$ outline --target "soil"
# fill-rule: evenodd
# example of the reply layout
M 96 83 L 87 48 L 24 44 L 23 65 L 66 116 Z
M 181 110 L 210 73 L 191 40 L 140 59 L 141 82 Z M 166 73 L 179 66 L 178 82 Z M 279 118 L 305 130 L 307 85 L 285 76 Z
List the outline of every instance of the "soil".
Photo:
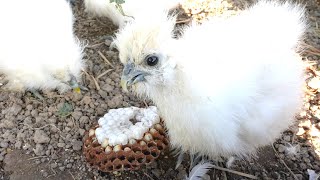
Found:
M 131 95 L 122 92 L 119 84 L 122 67 L 118 59 L 118 51 L 109 49 L 110 41 L 106 40 L 106 36 L 114 34 L 117 29 L 107 18 L 92 18 L 86 14 L 81 0 L 77 0 L 73 8 L 76 17 L 75 30 L 77 37 L 88 44 L 84 58 L 87 64 L 87 68 L 83 75 L 83 83 L 89 90 L 79 95 L 71 92 L 60 94 L 56 92 L 41 92 L 45 99 L 41 101 L 30 93 L 17 93 L 0 91 L 0 179 L 23 180 L 47 179 L 54 180 L 65 179 L 69 180 L 82 179 L 182 179 L 188 174 L 190 162 L 189 158 L 185 158 L 181 166 L 175 169 L 177 158 L 173 156 L 170 150 L 165 151 L 157 161 L 136 171 L 129 171 L 110 173 L 104 173 L 92 168 L 86 163 L 82 153 L 83 135 L 98 119 L 106 113 L 108 109 L 132 106 L 144 107 L 146 102 Z M 297 123 L 271 146 L 260 149 L 256 156 L 246 160 L 236 160 L 230 168 L 226 168 L 224 162 L 217 165 L 233 171 L 213 169 L 203 179 L 249 179 L 242 175 L 248 174 L 253 175 L 261 179 L 309 179 L 307 169 L 313 170 L 318 174 L 320 170 L 320 111 L 319 107 L 320 89 L 320 31 L 316 22 L 320 22 L 320 4 L 315 0 L 310 0 L 303 3 L 307 3 L 308 13 L 311 27 L 305 42 L 308 46 L 304 54 L 304 60 L 307 64 L 306 73 L 306 92 L 304 108 L 297 117 Z M 235 0 L 229 4 L 228 2 L 216 0 L 221 5 L 215 9 L 208 6 L 209 0 L 193 1 L 187 0 L 182 7 L 186 10 L 186 15 L 182 17 L 182 22 L 187 22 L 186 18 L 190 17 L 200 21 L 209 16 L 225 13 L 231 15 L 251 2 Z M 0 89 L 4 79 L 0 75 Z M 104 55 L 111 65 L 106 62 L 100 54 Z

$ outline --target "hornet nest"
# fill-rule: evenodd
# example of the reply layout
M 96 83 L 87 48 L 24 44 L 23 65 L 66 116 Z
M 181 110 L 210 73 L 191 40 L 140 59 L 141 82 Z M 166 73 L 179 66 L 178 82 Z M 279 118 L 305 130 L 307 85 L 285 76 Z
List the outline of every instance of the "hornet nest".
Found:
M 159 157 L 160 153 L 167 147 L 169 143 L 164 131 L 163 123 L 160 119 L 156 106 L 151 106 L 147 108 L 140 108 L 134 107 L 114 109 L 109 110 L 109 112 L 99 119 L 98 124 L 89 130 L 84 137 L 84 154 L 89 164 L 104 172 L 108 172 L 126 170 L 134 170 L 139 169 L 142 164 L 149 164 Z

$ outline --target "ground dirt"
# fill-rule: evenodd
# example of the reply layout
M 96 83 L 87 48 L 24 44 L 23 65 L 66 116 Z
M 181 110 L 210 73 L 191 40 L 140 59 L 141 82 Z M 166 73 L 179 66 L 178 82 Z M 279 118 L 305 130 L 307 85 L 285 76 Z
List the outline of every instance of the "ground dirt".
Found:
M 23 180 L 35 180 L 48 179 L 52 180 L 111 179 L 184 179 L 189 170 L 190 160 L 186 157 L 181 166 L 175 169 L 176 158 L 168 151 L 164 152 L 157 161 L 136 171 L 130 171 L 111 173 L 103 173 L 91 167 L 86 163 L 82 153 L 83 135 L 94 123 L 110 109 L 131 106 L 145 107 L 145 103 L 133 96 L 122 92 L 119 85 L 122 66 L 119 62 L 117 50 L 109 50 L 110 41 L 105 41 L 105 36 L 114 34 L 117 29 L 108 19 L 89 17 L 84 11 L 82 1 L 78 0 L 73 8 L 76 18 L 75 31 L 80 40 L 88 43 L 84 58 L 87 64 L 86 73 L 83 73 L 83 83 L 89 90 L 79 95 L 69 92 L 61 95 L 56 92 L 43 92 L 45 100 L 41 101 L 29 93 L 17 93 L 0 91 L 0 179 Z M 234 165 L 228 170 L 223 163 L 216 164 L 226 169 L 221 170 L 212 169 L 204 179 L 248 179 L 244 175 L 252 175 L 260 179 L 309 179 L 307 169 L 313 170 L 318 174 L 320 170 L 320 110 L 319 106 L 320 100 L 320 44 L 318 24 L 320 20 L 320 8 L 319 1 L 312 0 L 302 2 L 307 4 L 309 18 L 311 26 L 305 42 L 307 46 L 304 56 L 304 60 L 308 65 L 306 73 L 306 95 L 304 109 L 297 117 L 298 121 L 294 127 L 287 131 L 271 146 L 266 147 L 260 150 L 255 158 L 235 161 Z M 208 16 L 225 14 L 229 16 L 237 13 L 238 8 L 242 8 L 252 2 L 235 0 L 229 3 L 221 0 L 211 0 L 211 3 L 217 2 L 218 6 L 209 6 L 210 0 L 193 1 L 187 0 L 182 7 L 186 10 L 187 15 L 181 16 L 179 24 L 190 22 L 189 16 L 200 21 Z M 111 62 L 112 66 L 103 59 L 99 53 L 104 55 Z M 3 79 L 0 75 L 0 87 Z

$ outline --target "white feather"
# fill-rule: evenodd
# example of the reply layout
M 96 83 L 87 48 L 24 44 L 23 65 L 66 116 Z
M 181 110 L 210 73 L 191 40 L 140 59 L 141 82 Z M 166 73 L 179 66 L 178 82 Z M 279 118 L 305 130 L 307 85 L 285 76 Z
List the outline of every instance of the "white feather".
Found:
M 121 4 L 122 8 L 124 12 L 125 16 L 123 16 L 117 8 L 116 9 L 115 3 L 110 3 L 109 0 L 84 0 L 85 7 L 85 11 L 90 14 L 95 16 L 102 17 L 106 17 L 110 19 L 114 24 L 120 27 L 124 26 L 125 22 L 132 19 L 131 17 L 132 17 L 136 17 L 137 15 L 142 13 L 148 15 L 148 13 L 156 13 L 156 10 L 163 10 L 168 9 L 166 10 L 172 9 L 178 6 L 181 1 L 182 0 L 125 0 L 125 3 Z M 130 17 L 125 17 L 129 15 Z
M 252 7 L 246 10 L 239 15 L 228 19 L 212 19 L 205 22 L 201 25 L 195 24 L 185 29 L 182 36 L 178 39 L 173 39 L 174 17 L 167 17 L 167 12 L 138 17 L 133 22 L 126 25 L 117 35 L 116 43 L 119 50 L 119 57 L 123 64 L 133 61 L 136 69 L 146 72 L 145 81 L 135 84 L 134 92 L 138 95 L 151 98 L 158 108 L 165 122 L 172 145 L 176 148 L 181 148 L 184 152 L 188 151 L 192 154 L 198 153 L 211 158 L 237 156 L 244 157 L 253 153 L 257 148 L 271 144 L 285 130 L 293 123 L 295 114 L 302 107 L 303 85 L 303 66 L 301 59 L 296 50 L 304 36 L 307 26 L 303 6 L 287 3 L 277 3 L 270 1 L 261 1 Z M 145 56 L 152 54 L 158 55 L 159 61 L 158 66 L 152 67 L 145 66 Z M 168 64 L 176 64 L 172 66 Z
M 201 180 L 204 175 L 212 168 L 213 168 L 213 165 L 209 162 L 200 162 L 200 163 L 193 167 L 191 171 L 190 172 L 188 177 L 186 177 L 186 180 Z
M 0 33 L 0 72 L 5 74 L 9 82 L 8 87 L 13 90 L 38 89 L 58 89 L 61 93 L 71 88 L 63 82 L 70 80 L 70 74 L 79 79 L 81 70 L 84 66 L 82 59 L 82 47 L 78 40 L 73 33 L 73 16 L 72 11 L 68 3 L 64 0 L 10 0 L 6 0 L 1 3 L 0 10 L 0 20 L 1 24 Z

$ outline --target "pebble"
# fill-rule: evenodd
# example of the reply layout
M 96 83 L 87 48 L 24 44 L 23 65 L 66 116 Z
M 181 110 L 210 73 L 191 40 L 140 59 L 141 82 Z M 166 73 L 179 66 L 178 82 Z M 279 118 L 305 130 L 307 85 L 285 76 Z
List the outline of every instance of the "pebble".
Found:
M 65 143 L 57 143 L 57 145 L 59 148 L 63 148 L 65 145 Z
M 278 151 L 281 153 L 285 152 L 286 148 L 284 145 L 280 144 L 279 143 Z
M 66 168 L 67 167 L 69 170 L 72 166 L 72 164 L 67 164 Z
M 0 147 L 5 148 L 9 147 L 8 146 L 8 142 L 1 142 L 0 145 Z
M 20 105 L 16 104 L 14 104 L 10 109 L 9 113 L 15 116 L 17 116 L 20 112 L 22 109 L 22 107 Z
M 73 150 L 78 151 L 82 149 L 83 142 L 81 141 L 74 141 L 73 143 L 72 141 L 72 146 Z
M 33 150 L 36 155 L 39 156 L 46 154 L 45 153 L 43 145 L 39 144 L 36 144 L 36 146 Z
M 84 96 L 82 100 L 81 100 L 83 103 L 87 105 L 91 103 L 92 102 L 91 97 L 88 96 Z
M 42 144 L 40 143 L 46 143 L 50 142 L 50 139 L 46 133 L 42 130 L 36 130 L 34 134 L 33 141 L 34 139 L 34 142 L 38 144 L 38 143 Z
M 72 113 L 72 117 L 76 120 L 79 120 L 82 116 L 82 112 L 78 111 L 76 111 Z
M 57 163 L 52 163 L 51 166 L 51 168 L 56 168 L 58 166 Z
M 291 137 L 289 135 L 285 135 L 283 138 L 285 141 L 290 142 L 291 141 Z
M 65 169 L 65 168 L 66 167 L 62 166 L 58 168 L 62 171 L 66 170 Z

